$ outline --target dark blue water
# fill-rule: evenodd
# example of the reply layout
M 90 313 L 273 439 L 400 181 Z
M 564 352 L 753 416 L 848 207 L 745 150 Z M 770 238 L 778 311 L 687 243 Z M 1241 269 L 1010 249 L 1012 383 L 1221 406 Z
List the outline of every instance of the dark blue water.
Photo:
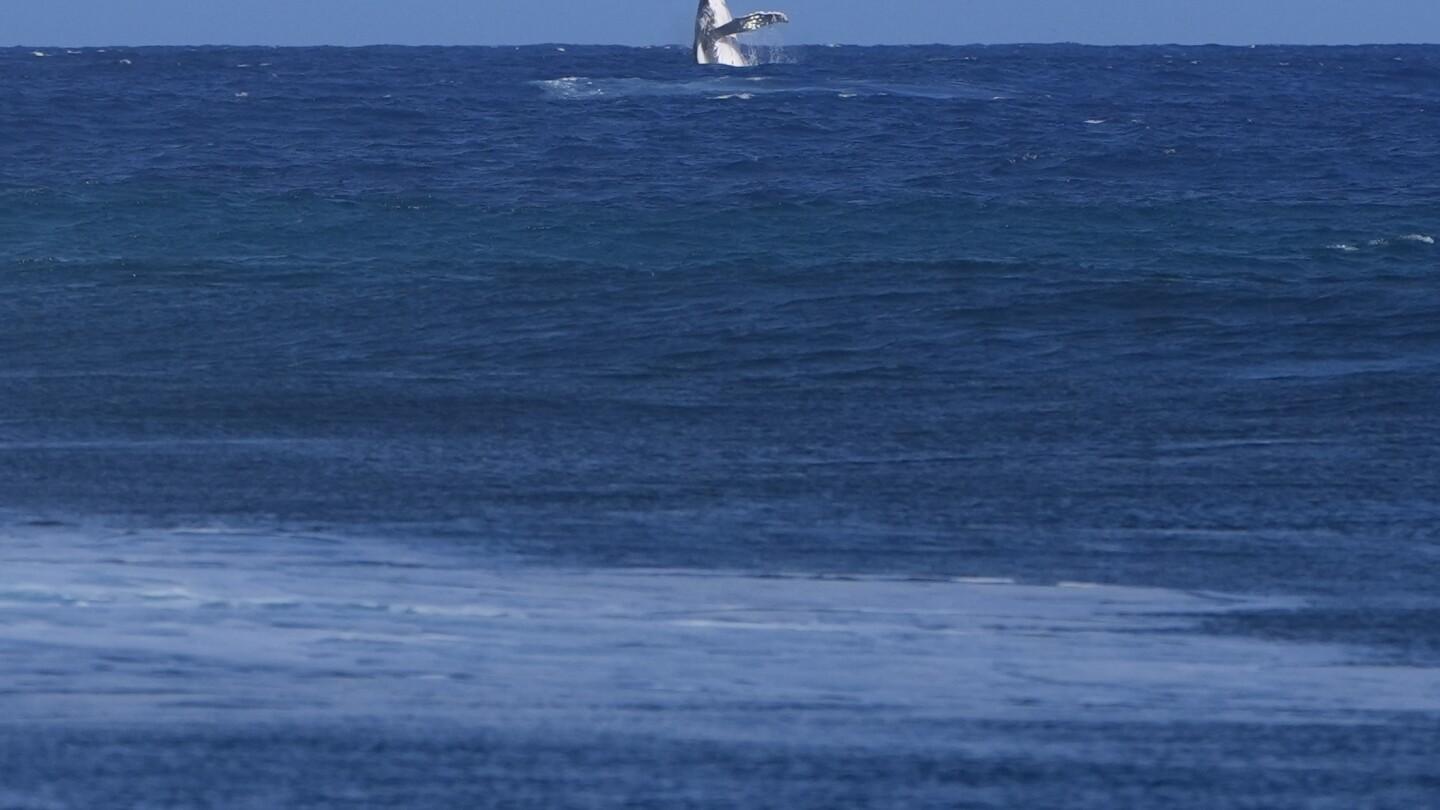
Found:
M 683 49 L 53 49 L 0 51 L 0 504 L 11 527 L 97 526 L 141 532 L 199 525 L 268 533 L 390 538 L 512 565 L 998 577 L 1045 585 L 1064 580 L 1305 597 L 1308 608 L 1234 613 L 1211 623 L 1218 636 L 1355 645 L 1389 665 L 1434 666 L 1440 644 L 1440 48 L 1109 48 L 1034 47 L 788 48 L 747 71 L 694 67 Z M 1270 805 L 1376 794 L 1355 774 L 1275 786 Z M 1093 807 L 1218 794 L 1126 778 L 1094 788 Z M 972 801 L 1045 804 L 1048 771 L 1014 784 L 1002 778 Z M 1144 757 L 1174 742 L 1126 735 L 1119 749 Z M 907 760 L 870 787 L 909 782 L 924 762 Z M 1247 772 L 1219 795 L 1238 796 L 1263 778 Z M 1250 738 L 1229 728 L 1215 739 L 1228 752 Z M 1436 786 L 1411 780 L 1394 806 Z M 1437 730 L 1395 731 L 1413 748 Z

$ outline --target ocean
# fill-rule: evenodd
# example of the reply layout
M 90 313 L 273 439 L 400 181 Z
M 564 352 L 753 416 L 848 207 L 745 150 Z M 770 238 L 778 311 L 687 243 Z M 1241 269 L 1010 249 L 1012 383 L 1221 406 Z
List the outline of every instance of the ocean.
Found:
M 724 808 L 1419 808 L 1440 800 L 1440 47 L 1037 47 L 764 47 L 749 69 L 694 66 L 689 47 L 0 49 L 0 808 Z

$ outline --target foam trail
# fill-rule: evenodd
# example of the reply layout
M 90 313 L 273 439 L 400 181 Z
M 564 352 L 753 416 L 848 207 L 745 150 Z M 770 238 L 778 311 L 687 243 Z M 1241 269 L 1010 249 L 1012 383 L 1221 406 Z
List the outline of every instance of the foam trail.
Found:
M 846 98 L 864 97 L 877 98 L 892 97 L 930 99 L 940 101 L 989 101 L 994 98 L 993 90 L 962 83 L 907 84 L 860 80 L 814 81 L 791 81 L 782 76 L 742 76 L 726 73 L 697 79 L 679 80 L 570 76 L 528 82 L 546 96 L 557 100 L 574 101 L 658 97 L 697 97 L 709 99 L 724 95 L 812 95 Z
M 865 719 L 880 708 L 920 719 L 1131 718 L 1325 721 L 1357 711 L 1440 710 L 1440 675 L 1431 669 L 1358 666 L 1344 648 L 1203 635 L 1195 627 L 1206 616 L 1242 609 L 1296 607 L 1295 601 L 1095 585 L 1036 586 L 987 579 L 945 580 L 672 570 L 561 570 L 505 567 L 451 553 L 324 536 L 270 536 L 212 531 L 115 534 L 38 528 L 9 534 L 0 545 L 0 680 L 0 715 L 19 721 L 90 720 L 252 722 L 266 718 L 438 718 L 475 723 L 520 722 L 542 716 L 644 725 L 657 708 L 704 713 L 685 733 L 744 737 L 749 705 L 821 706 L 856 717 L 846 734 L 872 742 L 886 733 Z

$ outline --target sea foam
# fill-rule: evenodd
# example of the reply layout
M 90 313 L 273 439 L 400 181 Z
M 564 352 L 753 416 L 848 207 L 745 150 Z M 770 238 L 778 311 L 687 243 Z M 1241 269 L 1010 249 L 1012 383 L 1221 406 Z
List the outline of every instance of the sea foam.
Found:
M 1360 667 L 1341 648 L 1205 635 L 1199 622 L 1235 610 L 1296 608 L 1298 600 L 1079 583 L 1016 584 L 1005 578 L 930 579 L 795 572 L 756 576 L 739 571 L 530 568 L 439 549 L 320 535 L 269 535 L 240 531 L 107 532 L 59 527 L 8 531 L 0 550 L 7 583 L 0 591 L 0 675 L 9 686 L 0 699 L 0 714 L 13 719 L 226 720 L 225 706 L 245 707 L 229 719 L 246 724 L 264 717 L 438 717 L 490 722 L 544 711 L 645 723 L 633 706 L 710 707 L 709 719 L 687 732 L 743 734 L 747 722 L 729 706 L 782 703 L 860 710 L 882 707 L 918 718 L 1145 717 L 1154 719 L 1331 717 L 1362 710 L 1440 710 L 1440 675 L 1431 670 Z

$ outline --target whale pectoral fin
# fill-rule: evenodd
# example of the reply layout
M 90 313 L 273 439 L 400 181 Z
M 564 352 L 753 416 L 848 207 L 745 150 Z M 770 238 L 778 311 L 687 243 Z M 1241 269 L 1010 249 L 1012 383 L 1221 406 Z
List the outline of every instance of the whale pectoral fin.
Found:
M 757 30 L 772 25 L 789 22 L 788 16 L 780 12 L 757 12 L 738 18 L 727 24 L 716 28 L 713 33 L 717 37 L 724 37 Z

